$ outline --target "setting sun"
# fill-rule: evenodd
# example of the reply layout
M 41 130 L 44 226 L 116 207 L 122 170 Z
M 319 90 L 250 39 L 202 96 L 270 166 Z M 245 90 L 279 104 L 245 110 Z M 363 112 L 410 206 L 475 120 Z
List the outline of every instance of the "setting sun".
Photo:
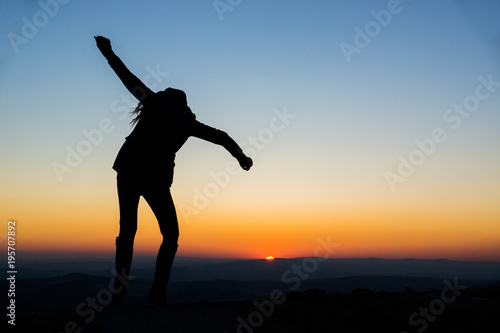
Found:
M 266 257 L 266 260 L 271 261 L 275 259 L 273 256 L 270 256 Z

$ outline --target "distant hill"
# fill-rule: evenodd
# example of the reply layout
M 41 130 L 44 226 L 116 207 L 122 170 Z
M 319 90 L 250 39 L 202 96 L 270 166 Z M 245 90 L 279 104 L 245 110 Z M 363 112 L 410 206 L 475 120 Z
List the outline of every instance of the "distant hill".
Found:
M 151 285 L 155 261 L 153 257 L 134 258 L 130 284 L 123 308 L 113 310 L 105 309 L 102 302 L 106 301 L 112 276 L 113 261 L 109 259 L 39 260 L 18 260 L 18 275 L 16 281 L 16 302 L 17 328 L 24 332 L 65 332 L 67 323 L 74 322 L 82 332 L 152 332 L 156 331 L 191 332 L 368 332 L 416 332 L 424 326 L 412 326 L 409 319 L 412 314 L 433 304 L 443 304 L 443 314 L 434 322 L 418 322 L 427 325 L 425 332 L 494 332 L 500 328 L 497 320 L 493 319 L 500 310 L 500 263 L 410 259 L 394 260 L 372 258 L 364 259 L 330 259 L 321 261 L 313 258 L 276 259 L 272 261 L 260 260 L 213 260 L 177 257 L 167 295 L 172 307 L 166 310 L 148 305 L 145 297 Z M 467 288 L 451 304 L 439 302 L 443 291 L 455 282 Z M 278 294 L 284 302 L 277 304 L 269 300 Z M 8 280 L 2 279 L 0 288 L 8 291 Z M 488 331 L 486 327 L 496 327 Z
M 204 259 L 179 257 L 175 260 L 171 280 L 176 281 L 200 281 L 217 279 L 251 281 L 282 281 L 287 272 L 296 267 L 304 268 L 309 271 L 307 279 L 319 279 L 358 276 L 398 276 L 440 278 L 451 278 L 457 276 L 463 279 L 470 279 L 493 280 L 500 279 L 500 262 L 480 262 L 439 260 L 405 259 L 398 260 L 373 258 L 363 259 L 329 259 L 315 262 L 307 258 L 282 259 L 278 258 L 272 261 L 262 260 L 242 260 Z M 39 259 L 35 260 L 18 260 L 18 277 L 23 278 L 39 278 L 60 276 L 71 273 L 76 273 L 106 276 L 112 275 L 113 263 L 112 259 L 95 259 L 61 260 Z M 132 266 L 132 274 L 140 278 L 150 279 L 153 275 L 155 262 L 155 257 L 134 258 Z
M 443 290 L 446 286 L 444 279 L 398 276 L 355 276 L 351 277 L 303 280 L 298 283 L 286 283 L 282 281 L 249 281 L 227 280 L 187 281 L 174 281 L 170 282 L 167 294 L 171 301 L 177 303 L 189 302 L 261 299 L 269 298 L 273 290 L 279 290 L 284 293 L 314 289 L 320 289 L 330 293 L 349 293 L 357 289 L 368 289 L 374 291 L 399 292 L 412 291 Z M 89 297 L 96 297 L 101 290 L 108 288 L 111 277 L 107 277 L 81 274 L 69 274 L 61 277 L 34 279 L 17 279 L 16 284 L 16 301 L 20 312 L 53 311 L 61 311 L 65 309 L 74 309 L 79 303 L 84 302 Z M 151 285 L 152 280 L 135 278 L 129 284 L 126 302 L 131 305 L 148 305 L 145 297 Z M 476 287 L 494 285 L 500 285 L 500 280 L 483 280 L 457 279 L 459 284 L 469 287 Z M 0 284 L 7 288 L 6 281 Z M 455 279 L 449 278 L 451 284 Z
M 147 304 L 144 297 L 152 281 L 141 279 L 133 279 L 124 307 L 117 309 L 105 309 L 98 301 L 109 284 L 109 277 L 80 274 L 69 274 L 61 277 L 38 279 L 19 279 L 16 284 L 17 328 L 24 332 L 64 332 L 67 325 L 72 322 L 83 332 L 197 332 L 347 332 L 415 332 L 425 324 L 427 332 L 445 333 L 450 332 L 497 332 L 500 326 L 496 317 L 500 308 L 500 281 L 495 282 L 497 286 L 480 286 L 485 282 L 478 280 L 459 280 L 459 284 L 468 286 L 450 303 L 441 302 L 443 309 L 431 310 L 433 321 L 423 322 L 420 315 L 418 325 L 409 321 L 410 316 L 423 308 L 436 307 L 446 286 L 441 279 L 408 277 L 358 277 L 304 280 L 297 292 L 290 290 L 290 285 L 277 281 L 244 281 L 226 280 L 174 282 L 169 287 L 168 296 L 172 305 L 166 309 L 155 307 Z M 276 304 L 270 300 L 272 290 L 280 290 L 284 293 Z M 6 282 L 1 282 L 2 289 L 7 287 Z M 400 289 L 406 289 L 402 291 L 387 292 Z

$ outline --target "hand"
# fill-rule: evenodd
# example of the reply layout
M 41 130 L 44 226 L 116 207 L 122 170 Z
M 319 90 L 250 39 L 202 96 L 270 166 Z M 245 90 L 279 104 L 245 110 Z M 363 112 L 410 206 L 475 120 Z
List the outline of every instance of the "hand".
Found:
M 253 164 L 253 163 L 252 159 L 244 155 L 243 155 L 239 158 L 238 159 L 239 163 L 242 168 L 247 171 L 250 169 Z
M 94 36 L 97 46 L 103 55 L 106 55 L 113 51 L 112 50 L 110 40 L 102 36 Z

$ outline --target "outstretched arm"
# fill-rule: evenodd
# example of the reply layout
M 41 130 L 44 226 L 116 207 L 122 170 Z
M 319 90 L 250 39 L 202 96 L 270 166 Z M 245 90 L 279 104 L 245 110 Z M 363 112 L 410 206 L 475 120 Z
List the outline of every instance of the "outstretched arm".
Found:
M 117 55 L 112 50 L 110 41 L 106 38 L 101 36 L 94 36 L 97 46 L 108 62 L 111 67 L 115 72 L 128 90 L 141 102 L 145 100 L 149 96 L 154 94 L 146 85 L 133 74 L 132 74 Z
M 237 159 L 241 167 L 245 170 L 249 170 L 253 164 L 253 161 L 243 153 L 242 149 L 239 146 L 228 134 L 220 130 L 211 127 L 196 121 L 192 135 L 201 139 L 211 142 L 215 144 L 222 145 L 231 155 Z

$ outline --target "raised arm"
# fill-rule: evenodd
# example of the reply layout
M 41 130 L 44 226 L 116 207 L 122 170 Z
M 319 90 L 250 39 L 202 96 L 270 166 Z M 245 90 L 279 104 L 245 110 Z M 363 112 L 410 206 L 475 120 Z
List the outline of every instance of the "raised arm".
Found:
M 239 146 L 228 134 L 220 130 L 211 127 L 201 123 L 196 120 L 194 125 L 192 135 L 201 139 L 223 146 L 231 155 L 237 159 L 241 167 L 245 170 L 249 170 L 252 165 L 253 165 L 253 161 L 243 153 L 242 149 Z
M 110 66 L 114 71 L 128 90 L 141 102 L 145 100 L 149 96 L 154 94 L 146 85 L 133 74 L 132 74 L 117 55 L 113 52 L 110 41 L 106 38 L 101 36 L 96 36 L 95 38 L 97 46 L 106 59 L 107 59 Z

